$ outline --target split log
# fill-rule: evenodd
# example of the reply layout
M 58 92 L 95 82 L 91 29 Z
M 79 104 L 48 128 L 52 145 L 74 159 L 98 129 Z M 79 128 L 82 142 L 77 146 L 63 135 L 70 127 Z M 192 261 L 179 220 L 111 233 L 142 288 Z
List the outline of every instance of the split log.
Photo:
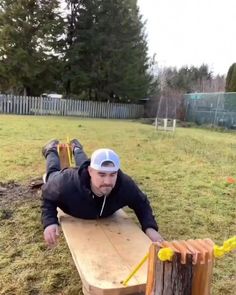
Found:
M 169 247 L 174 251 L 174 255 L 171 261 L 162 262 L 157 258 L 157 254 L 160 248 L 156 244 L 152 244 L 149 251 L 149 255 L 148 272 L 146 290 L 146 295 L 209 295 L 211 292 L 211 285 L 213 264 L 214 260 L 213 253 L 213 247 L 214 243 L 209 239 L 201 240 L 196 240 L 178 241 L 168 242 L 166 241 L 162 243 L 161 247 Z

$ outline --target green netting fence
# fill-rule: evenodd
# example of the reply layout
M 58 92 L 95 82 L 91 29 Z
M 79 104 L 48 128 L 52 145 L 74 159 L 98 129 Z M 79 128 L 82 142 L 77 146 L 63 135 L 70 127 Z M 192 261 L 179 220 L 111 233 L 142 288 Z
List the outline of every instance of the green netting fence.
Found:
M 223 92 L 218 92 L 216 93 L 192 93 L 183 95 L 185 99 L 186 113 L 186 117 L 187 121 L 194 122 L 198 124 L 208 124 L 222 126 L 228 128 L 236 128 L 236 92 L 231 92 L 227 93 Z

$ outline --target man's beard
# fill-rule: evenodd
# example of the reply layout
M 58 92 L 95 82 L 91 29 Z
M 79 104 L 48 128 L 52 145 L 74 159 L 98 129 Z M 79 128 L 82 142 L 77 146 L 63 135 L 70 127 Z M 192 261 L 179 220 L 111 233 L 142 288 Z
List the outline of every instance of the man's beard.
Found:
M 113 188 L 112 186 L 101 186 L 99 189 L 102 193 L 106 195 L 110 193 Z

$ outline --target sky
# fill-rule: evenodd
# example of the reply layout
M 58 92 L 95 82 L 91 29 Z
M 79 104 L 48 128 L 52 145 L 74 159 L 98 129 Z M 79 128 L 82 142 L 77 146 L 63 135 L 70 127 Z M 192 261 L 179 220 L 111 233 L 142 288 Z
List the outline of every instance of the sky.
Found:
M 226 74 L 231 64 L 236 62 L 236 0 L 138 0 L 138 4 L 140 8 L 140 12 L 143 16 L 143 20 L 146 20 L 146 31 L 149 50 L 149 55 L 152 56 L 156 53 L 156 59 L 160 67 L 173 66 L 179 68 L 186 65 L 189 66 L 193 65 L 197 67 L 204 63 L 207 64 L 214 74 Z

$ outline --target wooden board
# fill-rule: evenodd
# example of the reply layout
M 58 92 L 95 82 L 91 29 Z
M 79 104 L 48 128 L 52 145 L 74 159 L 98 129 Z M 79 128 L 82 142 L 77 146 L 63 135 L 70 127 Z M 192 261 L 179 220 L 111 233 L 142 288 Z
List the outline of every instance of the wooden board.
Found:
M 72 157 L 72 153 L 71 148 L 68 144 L 60 144 L 58 145 L 58 149 L 60 161 L 61 170 L 62 169 L 70 167 L 70 162 L 68 152 L 68 150 L 70 154 L 70 158 Z
M 84 294 L 89 295 L 114 295 L 137 294 L 144 294 L 147 277 L 147 263 L 145 263 L 133 278 L 129 281 L 128 286 L 124 287 L 122 283 L 150 249 L 151 241 L 131 219 L 127 215 L 124 211 L 120 209 L 110 217 L 96 220 L 87 220 L 75 218 L 68 215 L 59 210 L 59 218 L 63 232 L 82 281 Z

